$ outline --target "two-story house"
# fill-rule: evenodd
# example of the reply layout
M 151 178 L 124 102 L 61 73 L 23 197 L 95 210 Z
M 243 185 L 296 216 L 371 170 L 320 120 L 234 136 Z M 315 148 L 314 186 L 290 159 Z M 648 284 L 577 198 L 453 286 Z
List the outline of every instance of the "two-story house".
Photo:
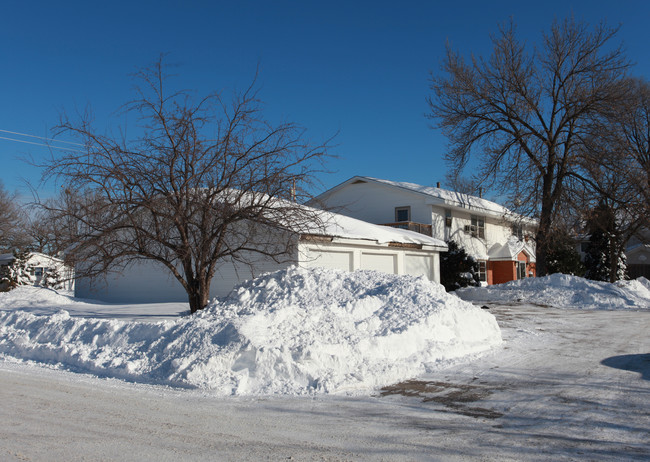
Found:
M 318 196 L 313 203 L 336 212 L 372 223 L 413 230 L 443 240 L 454 240 L 479 262 L 480 279 L 486 284 L 496 284 L 535 275 L 535 247 L 533 239 L 537 222 L 521 216 L 498 204 L 482 198 L 434 187 L 424 186 L 406 182 L 398 182 L 360 176 L 356 176 Z

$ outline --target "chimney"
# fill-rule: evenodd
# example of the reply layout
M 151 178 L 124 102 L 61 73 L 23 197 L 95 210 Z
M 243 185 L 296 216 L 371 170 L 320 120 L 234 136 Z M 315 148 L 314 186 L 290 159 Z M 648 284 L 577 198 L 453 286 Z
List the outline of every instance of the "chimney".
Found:
M 440 182 L 437 182 L 436 187 L 439 188 L 440 188 Z

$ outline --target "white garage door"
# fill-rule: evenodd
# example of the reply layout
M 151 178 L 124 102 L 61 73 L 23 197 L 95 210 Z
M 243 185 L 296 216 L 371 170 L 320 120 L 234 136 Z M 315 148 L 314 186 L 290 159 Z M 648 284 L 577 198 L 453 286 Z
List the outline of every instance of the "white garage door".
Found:
M 338 269 L 352 272 L 353 256 L 352 252 L 340 251 L 326 251 L 312 250 L 309 254 L 309 258 L 304 262 L 304 266 L 309 267 L 321 267 L 333 269 Z
M 396 274 L 397 270 L 396 263 L 396 255 L 372 253 L 367 253 L 363 252 L 361 256 L 361 269 L 366 269 L 380 271 L 391 274 Z
M 406 274 L 417 276 L 423 275 L 429 279 L 433 278 L 432 277 L 432 262 L 433 258 L 430 256 L 416 255 L 412 255 L 406 254 L 404 261 L 404 270 Z

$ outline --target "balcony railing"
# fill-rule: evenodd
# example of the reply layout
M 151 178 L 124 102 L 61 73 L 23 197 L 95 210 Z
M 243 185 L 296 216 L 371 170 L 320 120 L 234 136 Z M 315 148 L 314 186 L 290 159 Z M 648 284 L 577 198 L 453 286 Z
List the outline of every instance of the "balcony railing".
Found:
M 432 236 L 432 225 L 413 222 L 403 222 L 385 223 L 381 225 L 395 228 L 411 230 L 428 236 Z

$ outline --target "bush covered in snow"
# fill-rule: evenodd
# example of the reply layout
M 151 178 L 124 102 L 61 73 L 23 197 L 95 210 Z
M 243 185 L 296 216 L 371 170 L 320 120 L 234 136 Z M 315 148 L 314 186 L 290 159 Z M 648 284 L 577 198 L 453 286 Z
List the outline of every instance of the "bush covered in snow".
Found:
M 204 388 L 219 394 L 292 394 L 364 391 L 419 375 L 437 366 L 440 362 L 479 353 L 501 343 L 500 330 L 493 315 L 446 293 L 441 286 L 421 277 L 399 276 L 369 271 L 351 273 L 324 269 L 304 269 L 292 267 L 242 284 L 227 297 L 214 302 L 201 313 L 175 321 L 151 323 L 130 321 L 72 318 L 66 310 L 50 316 L 39 316 L 23 311 L 0 311 L 0 354 L 56 364 L 76 370 L 139 381 Z M 0 303 L 18 308 L 20 304 L 8 293 L 0 295 Z

